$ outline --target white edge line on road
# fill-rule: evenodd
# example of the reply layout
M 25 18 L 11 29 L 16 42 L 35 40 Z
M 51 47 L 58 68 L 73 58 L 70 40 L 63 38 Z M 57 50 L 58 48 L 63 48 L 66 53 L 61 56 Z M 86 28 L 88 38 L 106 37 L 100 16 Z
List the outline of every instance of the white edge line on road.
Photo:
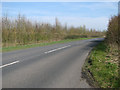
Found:
M 0 68 L 1 68 L 14 64 L 19 62 L 20 61 L 17 61 L 7 64 L 0 66 Z
M 55 49 L 45 52 L 44 51 L 45 54 L 53 52 L 59 50 L 66 48 L 71 46 L 72 45 L 68 45 L 66 46 Z

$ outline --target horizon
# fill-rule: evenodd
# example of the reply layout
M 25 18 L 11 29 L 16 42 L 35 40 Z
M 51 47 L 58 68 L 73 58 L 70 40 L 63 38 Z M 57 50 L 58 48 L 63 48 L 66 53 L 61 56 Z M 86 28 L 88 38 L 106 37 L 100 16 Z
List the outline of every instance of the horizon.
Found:
M 108 25 L 108 22 L 111 17 L 112 16 L 117 15 L 118 11 L 118 3 L 116 2 L 3 2 L 2 5 L 2 15 L 3 17 L 6 12 L 8 15 L 8 17 L 15 18 L 19 15 L 18 14 L 24 15 L 26 18 L 34 22 L 34 21 L 46 23 L 55 24 L 55 18 L 58 18 L 59 22 L 63 25 L 67 24 L 68 27 L 72 26 L 77 27 L 85 25 L 87 28 L 91 29 L 102 30 L 106 30 Z

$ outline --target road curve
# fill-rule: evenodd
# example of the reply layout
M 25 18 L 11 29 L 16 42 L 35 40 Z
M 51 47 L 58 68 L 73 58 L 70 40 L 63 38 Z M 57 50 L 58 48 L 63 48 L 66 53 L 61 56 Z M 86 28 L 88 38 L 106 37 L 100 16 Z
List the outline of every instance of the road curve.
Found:
M 2 56 L 3 62 L 2 60 L 3 65 L 1 67 L 0 65 L 0 69 L 2 69 L 2 88 L 91 88 L 84 79 L 81 78 L 81 69 L 83 65 L 88 54 L 93 47 L 101 41 L 104 39 L 98 38 L 96 39 L 92 39 L 86 40 L 76 41 L 60 44 L 50 45 L 42 47 L 31 48 L 23 50 L 19 50 L 10 52 L 3 53 Z

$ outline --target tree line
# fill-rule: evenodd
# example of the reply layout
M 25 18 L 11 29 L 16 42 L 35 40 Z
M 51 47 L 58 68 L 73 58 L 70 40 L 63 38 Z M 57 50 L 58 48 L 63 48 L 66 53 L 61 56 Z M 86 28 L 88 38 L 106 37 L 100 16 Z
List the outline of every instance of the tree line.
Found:
M 100 37 L 105 35 L 105 31 L 98 31 L 94 29 L 87 29 L 84 24 L 84 26 L 76 27 L 70 26 L 72 27 L 67 27 L 67 25 L 62 26 L 60 22 L 59 22 L 57 18 L 55 19 L 55 23 L 56 24 L 52 25 L 48 23 L 40 23 L 34 22 L 34 23 L 26 18 L 26 17 L 19 15 L 18 16 L 15 20 L 14 18 L 14 20 L 9 18 L 10 17 L 4 16 L 2 18 L 2 45 L 3 47 L 12 46 L 23 45 L 35 43 L 39 43 L 47 41 L 54 41 L 66 39 L 72 39 L 86 37 L 86 38 L 89 37 Z

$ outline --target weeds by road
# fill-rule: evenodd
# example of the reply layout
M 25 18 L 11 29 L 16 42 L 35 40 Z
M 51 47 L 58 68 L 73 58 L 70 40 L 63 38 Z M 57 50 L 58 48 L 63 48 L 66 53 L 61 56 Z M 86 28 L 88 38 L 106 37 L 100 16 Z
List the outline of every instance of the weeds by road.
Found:
M 92 38 L 79 38 L 75 39 L 68 39 L 56 41 L 50 41 L 42 43 L 35 44 L 21 45 L 16 46 L 4 47 L 2 48 L 2 52 L 14 51 L 15 50 L 23 49 L 36 47 L 50 45 L 60 43 L 62 43 L 74 41 L 81 40 L 90 39 Z
M 106 88 L 113 88 L 120 87 L 119 82 L 120 80 L 118 72 L 118 51 L 117 49 L 113 49 L 115 50 L 111 52 L 110 51 L 107 45 L 103 42 L 101 43 L 94 48 L 90 54 L 89 58 L 86 64 L 85 63 L 85 67 L 83 71 L 86 71 L 89 76 L 91 76 L 94 81 L 94 84 L 92 84 L 96 87 L 97 85 L 97 87 Z

